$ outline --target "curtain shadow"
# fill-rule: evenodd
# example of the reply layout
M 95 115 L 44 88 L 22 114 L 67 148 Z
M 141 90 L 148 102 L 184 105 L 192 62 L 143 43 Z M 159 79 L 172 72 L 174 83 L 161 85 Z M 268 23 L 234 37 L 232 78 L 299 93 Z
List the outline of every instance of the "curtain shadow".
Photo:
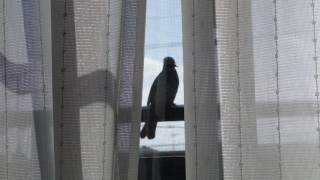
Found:
M 56 165 L 57 173 L 64 179 L 75 179 L 80 180 L 85 179 L 84 174 L 88 174 L 88 172 L 83 172 L 83 165 L 88 166 L 88 164 L 83 164 L 82 154 L 84 154 L 81 149 L 81 137 L 87 134 L 81 134 L 80 112 L 82 107 L 98 102 L 105 103 L 110 107 L 115 109 L 113 102 L 114 102 L 117 81 L 114 75 L 105 69 L 100 69 L 84 75 L 79 76 L 78 69 L 79 60 L 77 57 L 78 52 L 77 51 L 76 32 L 74 14 L 74 4 L 72 1 L 68 1 L 66 8 L 65 6 L 67 14 L 59 14 L 61 11 L 53 11 L 52 22 L 53 36 L 51 37 L 55 40 L 53 43 L 53 81 L 54 83 L 53 94 L 55 133 L 56 131 L 55 140 L 56 159 L 57 167 Z M 57 9 L 61 8 L 61 4 L 53 3 L 53 9 Z M 62 16 L 65 20 L 64 25 L 56 20 Z M 61 127 L 60 119 L 62 119 L 63 127 Z M 64 26 L 64 30 L 60 27 Z M 62 142 L 62 148 L 60 146 Z
M 70 100 L 74 104 L 65 105 L 65 111 L 72 112 L 71 117 L 70 115 L 66 118 L 64 123 L 71 124 L 64 131 L 73 132 L 72 136 L 68 137 L 68 144 L 65 144 L 67 148 L 64 148 L 62 156 L 72 157 L 73 162 L 66 163 L 72 165 L 73 171 L 78 172 L 75 174 L 82 174 L 80 131 L 80 119 L 79 115 L 81 107 L 97 102 L 105 102 L 105 96 L 108 96 L 108 105 L 114 108 L 112 103 L 115 97 L 116 78 L 108 71 L 99 70 L 77 78 L 77 73 L 76 69 L 73 69 L 71 74 L 67 74 L 75 77 L 75 81 L 71 85 L 86 85 L 88 90 L 81 92 L 81 96 L 70 96 Z M 11 82 L 6 84 L 6 89 L 9 91 L 21 95 L 31 94 L 32 98 L 32 104 L 36 105 L 35 101 L 40 101 L 39 99 L 35 99 L 40 95 L 33 93 L 39 93 L 38 89 L 33 88 L 37 85 L 32 82 L 32 63 L 19 64 L 13 63 L 9 60 L 0 52 L 0 65 L 6 68 L 0 67 L 0 75 L 2 76 L 6 74 L 6 79 Z M 44 112 L 43 106 L 34 106 L 33 109 L 35 124 L 36 138 L 42 178 L 47 179 L 46 175 L 48 170 L 46 169 L 48 162 L 50 164 L 47 153 L 52 150 L 46 149 L 47 143 L 47 137 L 45 133 L 50 132 L 48 124 L 43 120 L 48 116 L 47 112 Z M 74 67 L 76 67 L 77 61 L 76 57 L 70 59 Z M 5 86 L 5 80 L 1 77 L 0 82 Z M 106 84 L 109 88 L 105 91 L 101 91 Z M 82 177 L 77 177 L 77 179 L 82 179 Z M 6 69 L 5 72 L 1 70 Z
M 62 112 L 68 112 L 67 116 L 63 117 L 63 121 L 64 127 L 63 131 L 64 137 L 60 138 L 63 140 L 63 149 L 59 152 L 55 152 L 56 155 L 61 152 L 58 156 L 63 160 L 63 163 L 56 158 L 56 162 L 60 170 L 57 170 L 63 177 L 68 176 L 79 180 L 83 179 L 81 150 L 80 113 L 81 107 L 97 102 L 103 102 L 114 108 L 115 89 L 117 80 L 109 71 L 104 70 L 100 70 L 78 77 L 76 43 L 74 17 L 73 13 L 68 13 L 68 37 L 64 40 L 68 45 L 67 58 L 63 59 L 67 65 L 65 72 L 69 79 L 75 80 L 69 84 L 65 84 L 64 93 L 70 103 L 58 101 L 53 103 L 54 109 L 61 108 L 60 103 L 64 103 L 64 109 L 59 110 L 60 114 L 53 113 L 54 121 L 58 121 Z M 27 48 L 27 56 L 28 62 L 21 64 L 7 58 L 4 54 L 0 53 L 0 76 L 5 78 L 0 78 L 0 82 L 5 86 L 6 90 L 19 95 L 25 95 L 30 94 L 32 98 L 32 107 L 34 118 L 36 139 L 41 175 L 41 179 L 49 179 L 48 174 L 49 170 L 48 168 L 55 165 L 48 165 L 53 162 L 48 157 L 48 153 L 52 153 L 53 149 L 49 149 L 48 142 L 49 135 L 51 125 L 46 120 L 52 116 L 51 112 L 44 110 L 45 104 L 43 88 L 45 82 L 41 81 L 42 71 L 44 71 L 43 66 L 42 48 L 41 41 L 35 41 L 34 37 L 39 38 L 41 35 L 40 24 L 35 28 L 35 20 L 41 16 L 33 11 L 37 1 L 35 0 L 22 1 L 25 33 Z M 61 45 L 57 46 L 53 42 L 53 63 L 61 60 L 54 52 L 58 51 L 62 52 Z M 60 87 L 53 86 L 53 98 L 61 98 L 62 95 Z M 53 81 L 61 81 L 61 79 L 55 79 L 57 73 L 61 73 L 61 68 L 53 64 Z M 53 26 L 53 31 L 57 31 L 61 34 L 61 28 Z M 68 11 L 73 12 L 72 2 L 68 6 Z M 84 85 L 88 88 L 85 90 L 78 89 Z M 56 122 L 54 132 L 62 132 L 57 129 Z M 68 93 L 79 94 L 80 91 L 81 96 L 76 96 Z M 55 139 L 55 144 L 60 144 L 59 140 Z M 106 103 L 106 96 L 109 98 Z M 54 135 L 56 139 L 59 135 Z M 41 52 L 36 55 L 35 52 Z M 105 90 L 105 86 L 109 87 Z M 55 38 L 53 32 L 53 39 Z

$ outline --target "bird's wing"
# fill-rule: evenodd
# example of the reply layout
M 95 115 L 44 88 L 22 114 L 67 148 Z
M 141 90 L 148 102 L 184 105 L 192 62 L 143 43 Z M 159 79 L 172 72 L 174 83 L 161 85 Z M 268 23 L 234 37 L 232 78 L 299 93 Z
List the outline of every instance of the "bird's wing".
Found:
M 157 84 L 159 78 L 159 74 L 156 79 L 154 81 L 151 87 L 148 98 L 147 105 L 148 107 L 152 102 L 152 100 L 153 102 L 156 94 Z
M 167 101 L 169 104 L 173 104 L 175 98 L 178 90 L 179 83 L 179 79 L 177 74 L 176 71 L 173 75 L 172 79 L 170 79 L 171 83 L 170 82 L 170 87 L 168 87 L 167 98 L 168 98 Z

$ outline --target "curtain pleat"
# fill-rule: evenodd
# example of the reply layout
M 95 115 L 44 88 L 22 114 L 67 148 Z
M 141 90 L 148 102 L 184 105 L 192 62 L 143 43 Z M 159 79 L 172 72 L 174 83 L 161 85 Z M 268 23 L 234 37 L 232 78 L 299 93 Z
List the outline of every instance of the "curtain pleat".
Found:
M 234 179 L 259 178 L 255 176 L 258 164 L 264 164 L 257 160 L 257 124 L 256 120 L 255 71 L 255 60 L 253 56 L 253 48 L 252 38 L 253 40 L 251 5 L 251 1 L 217 1 L 217 24 L 218 52 L 219 62 L 221 114 L 222 136 L 222 142 L 224 170 L 224 179 Z M 272 179 L 277 176 L 274 172 L 267 175 Z
M 221 83 L 221 97 L 230 97 L 222 99 L 221 106 L 226 108 L 221 110 L 223 140 L 227 139 L 230 141 L 223 141 L 224 158 L 236 156 L 228 161 L 224 161 L 225 167 L 225 177 L 232 179 L 239 177 L 246 179 L 250 178 L 257 179 L 319 179 L 318 167 L 319 161 L 319 154 L 318 109 L 317 64 L 316 55 L 317 49 L 316 42 L 318 30 L 316 23 L 318 12 L 318 3 L 314 1 L 235 1 L 218 1 L 217 10 L 217 18 L 221 16 L 221 20 L 218 24 L 218 42 L 223 40 L 228 43 L 221 45 L 219 51 L 220 62 L 229 68 L 227 72 L 220 71 Z M 234 93 L 222 95 L 229 91 Z
M 51 179 L 80 180 L 91 179 L 122 180 L 137 180 L 142 82 L 145 12 L 145 1 L 135 0 L 97 0 L 93 1 L 71 0 L 21 0 L 11 1 L 1 0 L 0 6 L 0 179 L 8 180 Z M 268 1 L 230 0 L 182 0 L 185 107 L 186 157 L 187 180 L 230 179 L 319 179 L 320 149 L 320 116 L 318 54 L 318 21 L 320 0 L 298 1 L 272 0 Z
M 222 167 L 220 147 L 221 145 L 219 131 L 220 124 L 218 115 L 218 103 L 219 99 L 218 90 L 218 68 L 216 52 L 215 36 L 216 38 L 215 23 L 214 1 L 201 0 L 197 1 L 191 0 L 182 0 L 182 7 L 183 42 L 184 70 L 184 87 L 185 97 L 184 101 L 185 115 L 186 159 L 186 176 L 188 180 L 196 180 L 221 179 L 222 175 Z
M 138 178 L 139 147 L 140 129 L 141 104 L 142 96 L 142 84 L 144 48 L 145 17 L 146 7 L 146 2 L 135 0 L 126 0 L 122 6 L 123 10 L 122 19 L 121 40 L 119 70 L 118 74 L 119 78 L 119 85 L 117 104 L 116 140 L 116 150 L 114 175 L 114 179 L 125 180 L 134 180 Z
M 7 146 L 6 148 L 7 142 L 6 144 L 7 138 L 7 133 L 6 122 L 7 124 L 6 117 L 6 91 L 5 87 L 6 77 L 5 78 L 6 70 L 4 58 L 5 60 L 4 55 L 0 57 L 0 68 L 1 66 L 0 73 L 0 82 L 1 80 L 0 89 L 0 139 L 0 167 L 1 165 L 0 172 L 0 177 L 4 179 L 7 178 L 7 163 L 8 165 L 7 156 Z M 4 40 L 4 26 L 0 28 L 0 35 L 1 33 L 0 39 L 1 43 L 0 44 L 0 50 L 2 54 L 4 53 L 4 49 L 5 45 Z M 0 19 L 0 20 L 3 25 L 4 19 L 4 7 L 2 2 L 0 5 L 1 10 Z
M 9 180 L 50 179 L 83 180 L 88 179 L 137 180 L 142 81 L 145 13 L 145 1 L 133 0 L 97 0 L 93 1 L 71 0 L 18 0 L 14 1 L 0 0 L 0 179 Z M 320 0 L 296 1 L 274 0 L 267 1 L 231 0 L 182 0 L 184 67 L 186 154 L 186 175 L 188 180 L 229 179 L 319 179 L 320 149 L 320 116 L 318 54 L 318 21 Z
M 114 0 L 87 1 L 70 0 L 44 1 L 40 0 L 12 1 L 2 0 L 0 4 L 0 151 L 0 178 L 5 180 L 56 179 L 78 180 L 85 179 L 137 179 L 139 132 L 141 104 L 144 32 L 145 1 L 133 0 L 118 1 Z
M 183 23 L 185 74 L 185 83 L 186 157 L 187 179 L 280 179 L 319 179 L 320 148 L 319 143 L 319 118 L 318 55 L 318 33 L 319 1 L 315 0 L 305 1 L 292 1 L 274 0 L 270 1 L 224 0 L 217 0 L 214 7 L 204 1 L 183 1 Z M 214 29 L 214 23 L 207 19 L 216 19 L 217 29 L 217 58 L 206 55 L 215 53 L 215 47 L 212 43 L 202 48 L 199 55 L 197 47 L 208 42 L 213 42 L 215 38 L 214 33 L 208 33 L 209 29 Z M 212 82 L 217 74 L 219 78 L 218 91 L 207 97 L 210 101 L 203 100 L 207 92 L 214 92 L 217 87 L 206 82 L 206 77 L 210 77 Z M 211 95 L 218 96 L 220 110 L 219 117 L 214 114 L 219 106 L 212 106 L 214 100 Z M 209 158 L 220 153 L 223 162 Z M 211 130 L 209 124 L 201 130 L 201 122 L 212 123 Z M 208 161 L 201 158 L 204 151 Z M 217 176 L 214 172 L 223 173 L 223 177 Z M 211 9 L 213 13 L 203 17 L 203 13 L 209 13 Z M 209 171 L 209 167 L 215 167 L 216 171 Z M 206 137 L 210 137 L 211 142 L 206 142 Z M 209 107 L 208 113 L 202 110 Z M 201 39 L 205 34 L 208 39 Z M 217 146 L 218 150 L 209 148 Z M 207 56 L 204 61 L 201 56 Z M 200 166 L 206 162 L 207 166 Z M 201 63 L 206 63 L 202 68 Z M 221 147 L 218 146 L 221 139 Z
M 84 1 L 71 0 L 65 1 L 54 1 L 53 6 L 53 19 L 61 21 L 53 21 L 53 36 L 55 40 L 53 49 L 54 75 L 54 104 L 56 164 L 57 174 L 60 179 L 76 180 L 87 179 L 137 179 L 137 173 L 140 113 L 141 107 L 142 67 L 143 61 L 144 19 L 145 1 L 129 0 L 122 1 L 112 0 Z
M 53 156 L 52 106 L 51 73 L 51 57 L 50 6 L 49 1 L 27 0 L 29 1 L 8 1 L 2 0 L 0 3 L 1 14 L 0 47 L 0 108 L 0 160 L 1 167 L 0 174 L 0 179 L 54 179 Z

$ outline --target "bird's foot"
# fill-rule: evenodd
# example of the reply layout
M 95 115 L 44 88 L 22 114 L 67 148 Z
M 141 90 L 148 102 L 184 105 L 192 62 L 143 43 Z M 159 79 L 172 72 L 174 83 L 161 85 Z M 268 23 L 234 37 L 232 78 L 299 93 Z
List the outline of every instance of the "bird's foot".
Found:
M 143 138 L 147 137 L 146 136 L 146 128 L 145 127 L 141 130 L 140 135 L 140 137 Z

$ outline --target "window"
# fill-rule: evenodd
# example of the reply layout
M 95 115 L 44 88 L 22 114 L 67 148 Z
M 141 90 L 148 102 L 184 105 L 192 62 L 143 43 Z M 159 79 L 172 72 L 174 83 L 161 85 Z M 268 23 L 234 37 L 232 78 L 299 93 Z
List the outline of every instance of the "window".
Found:
M 155 79 L 161 71 L 163 67 L 163 59 L 168 56 L 173 57 L 178 67 L 176 68 L 179 79 L 179 88 L 174 102 L 176 105 L 173 110 L 167 113 L 168 117 L 163 121 L 157 123 L 155 138 L 151 139 L 146 138 L 140 139 L 140 152 L 139 175 L 139 180 L 153 179 L 152 177 L 168 180 L 173 179 L 185 179 L 185 167 L 184 154 L 185 150 L 184 119 L 184 100 L 183 69 L 182 28 L 181 5 L 181 0 L 147 0 L 146 29 L 145 35 L 144 62 L 143 99 L 142 98 L 143 110 L 143 116 L 148 112 L 147 105 L 147 101 L 152 84 Z M 145 123 L 141 122 L 141 130 Z
M 178 67 L 176 68 L 179 78 L 179 85 L 178 92 L 175 99 L 175 104 L 180 107 L 182 107 L 184 102 L 183 81 L 182 33 L 181 6 L 180 0 L 163 0 L 156 1 L 148 0 L 147 4 L 146 27 L 145 42 L 144 75 L 143 88 L 143 96 L 142 103 L 144 107 L 146 104 L 151 86 L 154 80 L 161 71 L 163 64 L 163 57 L 170 56 L 174 58 Z M 166 122 L 159 122 L 157 126 L 156 135 L 155 139 L 151 140 L 145 138 L 140 141 L 141 152 L 145 152 L 151 149 L 164 152 L 171 151 L 184 151 L 184 124 L 183 119 L 176 118 L 180 121 Z M 142 128 L 144 124 L 140 127 Z

